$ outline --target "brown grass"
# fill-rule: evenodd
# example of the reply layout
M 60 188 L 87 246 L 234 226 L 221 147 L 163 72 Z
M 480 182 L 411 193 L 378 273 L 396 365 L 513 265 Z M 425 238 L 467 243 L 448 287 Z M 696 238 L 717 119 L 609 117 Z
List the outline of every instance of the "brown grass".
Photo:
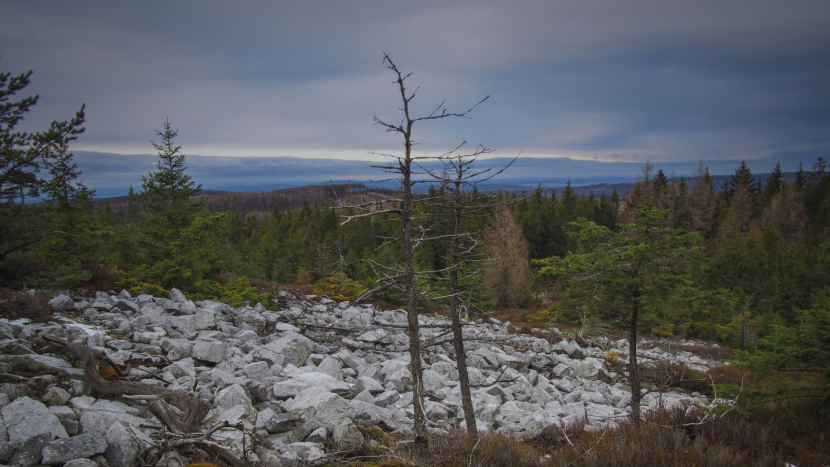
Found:
M 396 461 L 408 466 L 426 467 L 507 466 L 550 467 L 697 466 L 705 467 L 736 466 L 779 466 L 789 463 L 802 467 L 830 465 L 830 423 L 819 415 L 816 401 L 780 401 L 776 404 L 758 405 L 750 408 L 748 415 L 734 411 L 711 423 L 698 424 L 704 415 L 698 410 L 680 410 L 656 412 L 647 415 L 639 430 L 626 421 L 604 431 L 584 431 L 578 426 L 566 427 L 567 437 L 559 436 L 523 441 L 495 435 L 483 435 L 477 445 L 466 439 L 461 433 L 431 438 L 429 452 L 420 453 L 401 447 L 386 450 L 377 448 L 351 449 L 348 457 L 332 464 L 338 466 L 356 465 L 370 467 Z
M 10 319 L 27 318 L 34 322 L 46 322 L 50 320 L 52 316 L 52 312 L 51 307 L 45 298 L 37 297 L 33 297 L 22 291 L 18 291 L 8 288 L 0 288 L 0 317 Z

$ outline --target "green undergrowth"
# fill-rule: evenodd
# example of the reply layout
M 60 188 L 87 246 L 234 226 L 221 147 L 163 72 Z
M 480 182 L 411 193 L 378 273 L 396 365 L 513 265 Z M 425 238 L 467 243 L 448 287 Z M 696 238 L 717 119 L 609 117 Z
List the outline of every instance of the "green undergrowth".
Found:
M 204 300 L 214 300 L 223 302 L 233 307 L 239 307 L 247 303 L 252 306 L 259 302 L 268 310 L 276 310 L 278 306 L 279 289 L 272 289 L 260 292 L 256 286 L 252 285 L 247 277 L 237 276 L 221 282 L 217 280 L 203 279 L 196 282 L 192 291 L 185 292 L 188 298 L 195 301 Z M 118 284 L 133 294 L 145 293 L 158 297 L 167 297 L 170 291 L 157 284 L 140 281 L 128 276 Z

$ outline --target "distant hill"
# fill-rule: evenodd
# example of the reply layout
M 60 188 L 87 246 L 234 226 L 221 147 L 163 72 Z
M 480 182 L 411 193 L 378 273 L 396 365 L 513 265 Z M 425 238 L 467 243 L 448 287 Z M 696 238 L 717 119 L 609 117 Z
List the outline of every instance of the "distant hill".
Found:
M 252 192 L 243 192 L 216 190 L 203 190 L 203 196 L 206 202 L 206 207 L 212 212 L 237 212 L 242 215 L 257 213 L 271 212 L 276 208 L 283 212 L 301 208 L 305 202 L 312 206 L 316 203 L 324 204 L 329 200 L 343 199 L 357 195 L 385 198 L 392 197 L 396 191 L 392 188 L 395 184 L 383 184 L 345 183 L 327 183 Z M 635 184 L 631 183 L 605 183 L 571 186 L 578 196 L 588 196 L 593 192 L 594 196 L 599 197 L 604 194 L 609 197 L 615 189 L 622 199 Z M 486 190 L 502 190 L 517 193 L 523 192 L 530 193 L 539 185 L 548 193 L 555 188 L 557 195 L 561 195 L 564 188 L 560 186 L 551 187 L 544 184 L 513 184 L 488 185 L 479 188 Z M 108 204 L 117 210 L 126 208 L 127 196 L 93 199 L 96 205 Z M 722 191 L 722 185 L 732 176 L 726 175 L 713 176 L 716 191 Z M 795 180 L 796 172 L 784 173 L 784 178 L 791 182 Z M 755 174 L 757 180 L 766 181 L 770 173 Z M 687 183 L 691 184 L 691 178 L 687 178 Z
M 358 195 L 370 196 L 374 198 L 391 196 L 395 191 L 383 188 L 370 188 L 361 183 L 346 183 L 344 184 L 324 184 L 285 188 L 278 189 L 265 192 L 236 192 L 216 190 L 204 190 L 202 195 L 205 200 L 207 209 L 213 212 L 237 212 L 243 215 L 253 213 L 271 212 L 277 209 L 282 212 L 299 209 L 307 202 L 311 207 L 316 203 L 324 204 L 329 200 L 345 199 Z M 126 208 L 128 196 L 123 196 L 107 198 L 99 198 L 94 200 L 95 205 L 103 205 L 107 203 L 113 208 L 120 210 Z

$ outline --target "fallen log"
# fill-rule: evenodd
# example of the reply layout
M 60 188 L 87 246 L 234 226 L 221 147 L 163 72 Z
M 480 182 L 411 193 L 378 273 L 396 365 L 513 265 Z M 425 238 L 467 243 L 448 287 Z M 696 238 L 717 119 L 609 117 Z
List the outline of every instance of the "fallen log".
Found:
M 116 371 L 120 372 L 116 364 L 110 360 L 104 351 L 98 349 L 90 348 L 85 345 L 68 341 L 51 335 L 42 336 L 51 343 L 82 363 L 86 381 L 96 393 L 107 395 L 155 396 L 157 398 L 149 406 L 150 411 L 165 425 L 173 432 L 181 434 L 188 434 L 198 432 L 201 424 L 210 410 L 210 406 L 195 395 L 131 381 L 109 380 L 103 377 L 98 370 L 98 365 L 101 360 L 107 361 Z M 184 417 L 180 418 L 167 404 L 173 405 L 184 413 Z

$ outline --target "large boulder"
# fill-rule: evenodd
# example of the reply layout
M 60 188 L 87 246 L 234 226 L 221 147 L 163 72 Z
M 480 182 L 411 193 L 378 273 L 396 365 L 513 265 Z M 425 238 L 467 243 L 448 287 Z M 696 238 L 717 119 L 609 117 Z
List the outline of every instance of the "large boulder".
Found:
M 60 464 L 64 464 L 69 461 L 80 458 L 88 458 L 104 452 L 107 448 L 107 442 L 103 438 L 89 434 L 85 434 L 63 439 L 59 439 L 50 443 L 42 449 L 42 458 L 41 463 L 48 465 Z
M 352 418 L 354 415 L 354 411 L 349 405 L 348 401 L 337 395 L 321 387 L 313 386 L 302 391 L 293 399 L 285 403 L 284 407 L 287 411 L 296 412 L 302 414 L 306 422 L 315 422 L 319 425 L 334 425 L 346 418 Z
M 51 439 L 49 433 L 44 433 L 29 438 L 15 448 L 13 456 L 9 459 L 8 464 L 14 467 L 27 467 L 39 464 L 42 457 L 42 451 L 43 447 L 50 443 Z
M 282 365 L 285 363 L 290 363 L 298 367 L 303 366 L 315 347 L 314 342 L 304 336 L 298 334 L 277 339 L 270 343 L 265 345 L 261 350 L 266 349 L 276 354 L 284 355 L 284 363 L 275 360 L 271 363 Z
M 67 433 L 57 417 L 42 403 L 24 396 L 19 398 L 2 408 L 2 417 L 7 429 L 9 443 L 12 447 L 16 447 L 32 437 L 47 433 L 51 439 L 68 437 Z
M 69 297 L 65 295 L 58 295 L 58 296 L 48 301 L 54 311 L 72 311 L 76 310 L 74 301 Z
M 594 357 L 589 357 L 582 360 L 573 362 L 573 369 L 577 377 L 588 380 L 599 380 L 610 384 L 613 380 L 606 368 L 604 362 Z
M 239 384 L 234 384 L 218 392 L 214 402 L 215 406 L 225 409 L 229 409 L 235 406 L 240 405 L 251 406 L 252 403 L 245 391 Z
M 148 421 L 127 413 L 101 410 L 91 410 L 83 413 L 80 418 L 81 434 L 90 434 L 102 438 L 113 425 L 122 423 L 137 427 Z
M 224 342 L 199 340 L 194 343 L 192 350 L 192 358 L 213 363 L 219 363 L 225 359 L 227 351 L 227 343 Z

